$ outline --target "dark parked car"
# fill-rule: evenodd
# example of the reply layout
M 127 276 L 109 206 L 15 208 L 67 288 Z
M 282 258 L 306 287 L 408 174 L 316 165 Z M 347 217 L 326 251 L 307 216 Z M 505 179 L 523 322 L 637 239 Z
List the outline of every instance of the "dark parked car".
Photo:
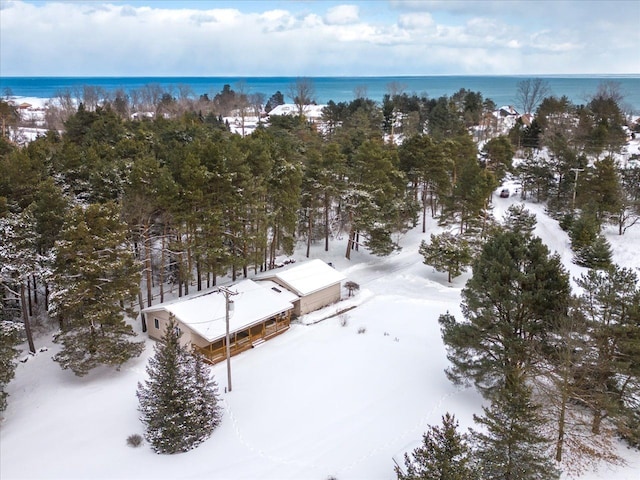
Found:
M 510 192 L 508 188 L 507 190 L 506 188 L 501 190 L 500 195 L 501 198 L 508 198 L 510 196 Z

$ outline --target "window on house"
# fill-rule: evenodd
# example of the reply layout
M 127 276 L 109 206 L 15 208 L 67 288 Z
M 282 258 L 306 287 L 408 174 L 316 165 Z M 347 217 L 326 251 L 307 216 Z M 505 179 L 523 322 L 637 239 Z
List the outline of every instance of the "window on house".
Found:
M 154 319 L 154 325 L 156 329 L 159 329 L 159 321 L 156 317 L 156 319 Z

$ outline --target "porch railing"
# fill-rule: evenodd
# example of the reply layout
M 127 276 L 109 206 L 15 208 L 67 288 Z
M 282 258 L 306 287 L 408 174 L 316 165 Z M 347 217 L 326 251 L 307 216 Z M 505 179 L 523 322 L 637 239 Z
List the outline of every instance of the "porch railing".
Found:
M 272 338 L 288 330 L 290 326 L 290 316 L 288 315 L 273 321 L 264 322 L 260 331 L 256 331 L 256 326 L 234 333 L 230 337 L 230 354 L 233 356 L 252 348 L 256 344 L 268 339 Z M 226 349 L 225 340 L 223 337 L 221 346 L 213 349 L 213 344 L 203 347 L 194 346 L 194 350 L 203 355 L 206 361 L 211 364 L 216 364 L 226 359 Z M 219 341 L 215 342 L 220 345 Z

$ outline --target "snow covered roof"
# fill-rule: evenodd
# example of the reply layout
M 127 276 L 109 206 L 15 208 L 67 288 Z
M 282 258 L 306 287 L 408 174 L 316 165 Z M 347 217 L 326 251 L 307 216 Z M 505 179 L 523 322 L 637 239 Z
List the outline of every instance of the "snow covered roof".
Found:
M 292 303 L 299 300 L 299 296 L 294 293 L 286 288 L 283 287 L 275 282 L 271 280 L 258 280 L 260 285 L 266 288 L 270 289 L 276 293 L 282 298 Z
M 502 106 L 495 112 L 497 115 L 506 116 L 515 116 L 519 115 L 517 111 L 513 106 L 509 105 L 504 105 L 506 106 Z
M 293 292 L 300 296 L 306 296 L 340 282 L 346 278 L 345 275 L 335 269 L 320 259 L 314 259 L 276 272 L 263 278 L 275 278 L 285 285 Z
M 176 319 L 206 340 L 212 342 L 226 335 L 225 311 L 226 307 L 224 294 L 213 291 L 191 297 L 179 299 L 147 308 L 142 312 L 150 312 L 164 310 L 174 315 Z M 258 323 L 278 314 L 291 310 L 293 306 L 287 297 L 279 294 L 266 285 L 261 285 L 251 280 L 244 280 L 230 287 L 231 291 L 239 293 L 232 296 L 234 308 L 230 316 L 230 331 L 234 332 L 245 328 L 253 324 Z
M 297 115 L 298 111 L 298 106 L 294 104 L 283 104 L 275 107 L 275 108 L 268 112 L 268 116 L 275 115 L 273 116 L 282 115 Z M 303 112 L 306 117 L 310 118 L 314 118 L 318 119 L 322 117 L 322 111 L 327 105 L 319 105 L 311 104 L 303 106 Z

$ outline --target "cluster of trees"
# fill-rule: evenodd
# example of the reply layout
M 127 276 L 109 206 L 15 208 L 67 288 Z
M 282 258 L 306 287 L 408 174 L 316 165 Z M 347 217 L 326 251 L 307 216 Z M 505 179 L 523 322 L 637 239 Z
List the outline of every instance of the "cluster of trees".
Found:
M 405 459 L 405 468 L 397 470 L 399 479 L 461 478 L 518 479 L 559 478 L 561 469 L 576 473 L 599 461 L 622 462 L 616 454 L 615 441 L 621 436 L 632 445 L 639 446 L 640 356 L 640 288 L 637 275 L 633 270 L 613 265 L 588 271 L 576 280 L 580 292 L 572 295 L 568 274 L 557 255 L 552 255 L 540 239 L 534 236 L 535 217 L 520 207 L 511 209 L 501 229 L 492 229 L 472 263 L 473 274 L 462 291 L 462 321 L 447 313 L 439 318 L 450 367 L 445 373 L 455 384 L 475 386 L 488 402 L 481 415 L 473 417 L 479 428 L 464 435 L 457 432 L 453 417 L 445 415 L 442 427 L 432 427 L 423 437 L 423 445 Z
M 590 268 L 605 268 L 611 265 L 611 248 L 601 232 L 608 225 L 614 225 L 621 236 L 640 220 L 640 168 L 633 157 L 620 161 L 614 156 L 621 151 L 628 135 L 624 128 L 628 123 L 619 104 L 621 97 L 615 85 L 604 83 L 586 105 L 574 106 L 565 98 L 547 97 L 540 99 L 538 93 L 545 90 L 545 86 L 529 84 L 522 92 L 524 102 L 532 107 L 539 103 L 535 117 L 527 127 L 520 119 L 506 137 L 493 137 L 482 146 L 480 166 L 489 172 L 485 189 L 481 188 L 478 175 L 474 175 L 476 185 L 466 179 L 461 185 L 477 195 L 465 197 L 475 206 L 467 210 L 476 224 L 489 207 L 490 194 L 507 172 L 521 183 L 521 198 L 545 202 L 550 213 L 570 235 L 576 264 Z M 468 248 L 477 252 L 478 227 L 471 222 L 466 230 L 463 219 L 454 217 L 461 227 L 458 235 L 448 232 L 433 236 L 430 243 L 424 241 L 421 250 L 426 263 L 455 277 L 470 263 Z M 422 185 L 423 203 L 423 218 L 427 208 L 424 198 L 431 202 L 432 192 L 448 179 L 433 167 L 440 152 L 433 150 L 434 138 L 429 136 L 428 143 L 419 147 L 420 153 L 429 152 L 428 183 Z M 482 220 L 479 238 L 485 237 L 490 218 Z M 414 136 L 403 143 L 399 150 L 408 149 L 418 138 Z M 515 150 L 521 158 L 515 166 L 511 162 Z M 419 156 L 406 155 L 408 164 Z M 629 126 L 639 132 L 640 124 Z M 439 216 L 441 223 L 446 224 L 445 217 Z M 410 173 L 420 170 L 408 167 Z M 483 195 L 488 195 L 482 205 Z M 451 160 L 451 154 L 443 157 Z
M 494 105 L 479 93 L 462 89 L 452 96 L 429 99 L 391 89 L 380 105 L 360 94 L 352 102 L 329 103 L 324 112 L 324 130 L 306 122 L 302 107 L 296 116 L 276 118 L 247 137 L 231 134 L 220 118 L 227 111 L 249 108 L 264 98 L 250 99 L 241 86 L 234 90 L 227 86 L 211 100 L 205 95 L 189 107 L 170 110 L 177 98 L 166 92 L 148 92 L 148 104 L 133 101 L 134 106 L 168 114 L 140 120 L 130 120 L 130 99 L 116 93 L 107 101 L 94 101 L 87 91 L 78 107 L 71 100 L 61 134 L 54 130 L 21 148 L 0 136 L 0 247 L 1 317 L 23 322 L 31 351 L 35 351 L 29 324 L 52 318 L 59 329 L 54 340 L 63 346 L 54 360 L 81 376 L 102 363 L 119 367 L 143 349 L 126 318 L 140 308 L 164 300 L 165 288 L 177 289 L 179 296 L 214 285 L 221 276 L 236 277 L 275 267 L 278 255 L 291 255 L 297 242 L 305 241 L 308 255 L 313 242 L 323 242 L 326 250 L 332 237 L 347 236 L 347 257 L 360 247 L 382 256 L 399 249 L 399 235 L 420 221 L 425 232 L 428 215 L 458 231 L 451 239 L 441 238 L 442 246 L 464 240 L 461 259 L 448 260 L 452 277 L 471 261 L 494 229 L 489 212 L 491 194 L 509 171 L 522 176 L 524 194 L 548 201 L 552 211 L 577 219 L 575 211 L 590 212 L 602 223 L 623 217 L 627 229 L 638 198 L 636 170 L 611 167 L 607 155 L 591 166 L 584 159 L 600 153 L 592 143 L 576 154 L 576 122 L 555 110 L 556 98 L 544 99 L 538 109 L 540 142 L 552 153 L 548 168 L 534 152 L 516 169 L 511 165 L 515 150 L 526 143 L 516 129 L 508 137 L 492 134 Z M 617 147 L 618 118 L 611 95 L 578 111 L 582 129 L 591 124 L 599 128 L 608 153 Z M 313 102 L 313 90 L 308 82 L 299 81 L 287 93 L 299 105 Z M 626 197 L 624 203 L 615 203 L 602 179 L 608 175 Z M 479 124 L 489 137 L 480 152 L 468 129 Z M 14 359 L 15 334 L 0 337 L 7 358 Z M 284 102 L 278 91 L 269 99 L 270 107 Z M 582 169 L 578 184 L 572 169 Z M 451 258 L 436 252 L 431 258 Z M 13 119 L 8 110 L 2 121 Z M 178 94 L 191 99 L 188 91 Z
M 516 172 L 522 183 L 524 197 L 548 202 L 550 212 L 559 216 L 576 209 L 592 209 L 600 221 L 610 221 L 618 224 L 621 232 L 635 220 L 627 218 L 627 213 L 637 208 L 638 186 L 637 168 L 627 168 L 627 164 L 616 165 L 614 154 L 619 153 L 628 139 L 624 129 L 629 123 L 620 105 L 621 95 L 615 84 L 604 83 L 586 105 L 574 105 L 567 98 L 547 97 L 542 100 L 534 118 L 528 126 L 520 120 L 508 134 L 512 144 L 523 149 L 524 161 L 519 164 Z M 640 124 L 628 126 L 640 131 Z
M 101 364 L 118 367 L 143 349 L 126 318 L 135 315 L 134 306 L 141 308 L 163 300 L 167 288 L 177 289 L 180 296 L 215 284 L 220 276 L 236 277 L 275 267 L 277 256 L 291 254 L 297 241 L 306 240 L 308 251 L 313 242 L 323 241 L 326 250 L 332 237 L 348 235 L 347 256 L 361 247 L 381 256 L 398 249 L 398 235 L 415 224 L 427 166 L 417 165 L 421 172 L 409 172 L 406 157 L 420 152 L 399 151 L 395 143 L 384 142 L 383 110 L 368 99 L 359 98 L 348 104 L 329 132 L 319 132 L 301 116 L 281 119 L 247 137 L 231 134 L 217 116 L 194 111 L 180 115 L 132 120 L 117 110 L 115 103 L 80 105 L 64 124 L 64 132 L 51 131 L 23 147 L 14 146 L 4 135 L 0 139 L 0 191 L 2 318 L 24 322 L 31 352 L 36 352 L 30 329 L 53 319 L 59 330 L 54 339 L 62 346 L 54 360 L 81 376 Z M 449 179 L 428 197 L 434 209 L 444 201 L 465 170 L 478 171 L 475 146 L 467 134 L 437 141 L 455 157 L 440 170 Z M 472 216 L 463 200 L 447 202 L 447 215 Z M 298 100 L 312 94 L 304 82 L 291 89 Z M 239 95 L 225 88 L 212 102 L 221 104 Z M 8 358 L 13 358 L 14 336 L 5 336 Z M 451 118 L 462 118 L 464 112 L 451 109 Z M 278 92 L 269 100 L 280 103 Z M 416 146 L 429 137 L 422 135 Z

